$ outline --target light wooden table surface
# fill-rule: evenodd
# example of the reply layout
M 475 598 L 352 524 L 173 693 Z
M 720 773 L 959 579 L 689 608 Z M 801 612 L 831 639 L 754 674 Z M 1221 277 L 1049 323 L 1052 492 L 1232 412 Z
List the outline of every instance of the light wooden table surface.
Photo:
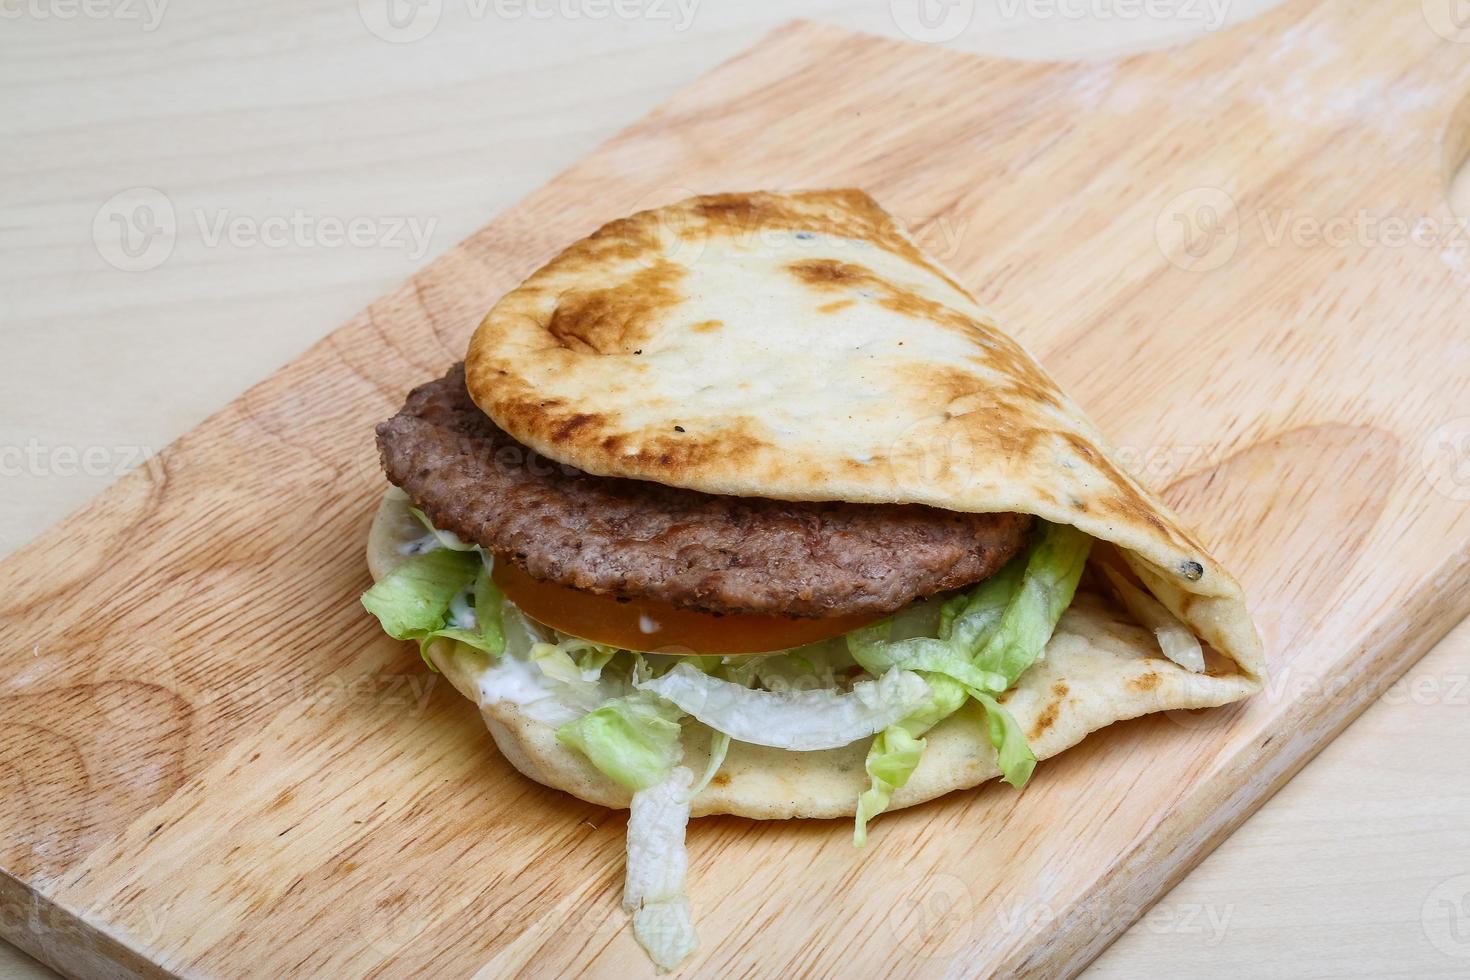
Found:
M 1251 18 L 1271 0 L 545 0 L 406 0 L 390 21 L 385 0 L 194 0 L 0 0 L 0 352 L 0 555 L 19 546 L 601 141 L 779 22 L 797 15 L 998 56 L 1095 57 L 1176 41 Z M 1470 962 L 1470 623 L 1460 627 L 1094 964 L 1092 976 L 1467 976 Z M 137 187 L 164 193 L 178 231 L 134 255 L 118 249 L 117 219 L 139 217 Z M 0 943 L 0 977 L 49 976 L 49 971 Z M 1395 0 L 1409 17 L 1442 18 L 1434 0 Z

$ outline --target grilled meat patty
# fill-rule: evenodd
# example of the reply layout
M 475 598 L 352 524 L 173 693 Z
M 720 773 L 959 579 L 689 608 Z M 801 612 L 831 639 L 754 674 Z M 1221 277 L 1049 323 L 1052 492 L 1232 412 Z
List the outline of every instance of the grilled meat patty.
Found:
M 412 390 L 401 412 L 376 428 L 384 471 L 436 525 L 515 563 L 533 577 L 590 592 L 620 597 L 645 597 L 713 613 L 759 613 L 809 617 L 891 613 L 920 598 L 965 586 L 993 575 L 1026 544 L 1033 518 L 1017 514 L 965 514 L 916 505 L 797 502 L 707 494 L 648 482 L 593 476 L 538 455 L 503 432 L 469 397 L 461 363 L 441 378 Z

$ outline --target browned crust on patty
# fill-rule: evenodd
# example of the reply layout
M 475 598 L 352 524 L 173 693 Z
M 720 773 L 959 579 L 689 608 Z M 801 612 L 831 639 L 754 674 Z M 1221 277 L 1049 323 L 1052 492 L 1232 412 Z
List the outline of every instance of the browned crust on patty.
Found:
M 648 482 L 593 476 L 535 454 L 501 430 L 469 399 L 461 363 L 442 378 L 414 389 L 399 414 L 376 427 L 384 471 L 436 525 L 512 561 L 536 578 L 595 593 L 624 597 L 645 597 L 716 613 L 748 612 L 813 617 L 890 613 L 921 597 L 965 586 L 990 576 L 1025 546 L 1032 520 L 1029 515 L 959 513 L 916 505 L 797 502 L 713 495 Z

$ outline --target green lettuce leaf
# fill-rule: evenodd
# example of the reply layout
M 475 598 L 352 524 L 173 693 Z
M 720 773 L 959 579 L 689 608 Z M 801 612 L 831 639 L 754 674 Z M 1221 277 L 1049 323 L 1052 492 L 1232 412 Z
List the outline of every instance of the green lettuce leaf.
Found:
M 506 647 L 502 621 L 504 596 L 492 581 L 489 571 L 478 552 L 437 548 L 405 562 L 361 596 L 362 605 L 378 619 L 384 631 L 397 640 L 418 640 L 425 663 L 432 669 L 438 670 L 426 654 L 431 642 L 441 638 L 463 643 L 487 654 L 500 655 Z M 461 597 L 472 597 L 472 606 Z
M 980 669 L 1003 675 L 1007 681 L 1005 689 L 1012 687 L 1040 655 L 1051 637 L 1062 614 L 1072 601 L 1092 544 L 1092 538 L 1071 526 L 1039 522 L 1036 538 L 1025 560 L 1024 571 L 995 627 L 982 640 L 970 634 L 964 623 L 970 609 L 955 620 L 953 639 L 974 651 L 974 662 Z M 987 594 L 981 611 L 987 622 L 994 613 L 994 596 Z M 984 583 L 975 592 L 988 592 Z
M 916 768 L 927 744 L 920 736 L 958 709 L 967 697 L 974 697 L 986 711 L 987 736 L 996 749 L 1004 780 L 1017 788 L 1025 786 L 1037 762 L 1015 718 L 993 696 L 1010 689 L 1042 653 L 1065 609 L 1073 600 L 1093 539 L 1070 526 L 1040 522 L 1031 547 L 975 589 L 947 600 L 940 610 L 937 639 L 920 637 L 890 642 L 890 622 L 886 621 L 848 634 L 849 651 L 864 669 L 875 673 L 896 667 L 921 673 L 936 693 L 929 706 L 878 734 L 871 745 L 866 764 L 870 782 L 858 801 L 853 842 L 860 845 L 866 840 L 866 823 L 887 808 L 893 792 L 905 784 Z
M 474 623 L 472 628 L 453 625 L 430 631 L 419 638 L 421 651 L 429 663 L 426 654 L 428 646 L 434 639 L 445 638 L 464 643 L 480 651 L 494 655 L 502 653 L 505 648 L 505 637 L 502 620 L 504 596 L 491 579 L 489 570 L 482 562 L 473 587 L 474 603 Z
M 636 692 L 627 696 L 611 700 L 585 715 L 557 729 L 557 739 L 581 752 L 603 773 L 634 792 L 651 788 L 666 779 L 681 757 L 679 708 L 647 692 Z
M 710 753 L 710 758 L 706 768 L 699 780 L 689 792 L 689 796 L 691 800 L 706 788 L 718 772 L 725 760 L 731 741 L 730 736 L 722 732 L 711 730 Z
M 964 685 L 1000 693 L 1008 686 L 1003 675 L 979 669 L 963 649 L 951 641 L 931 638 L 914 638 L 893 642 L 886 640 L 887 622 L 854 631 L 848 637 L 849 648 L 854 659 L 870 674 L 881 676 L 893 668 L 918 672 L 943 674 Z
M 427 633 L 445 628 L 451 604 L 455 598 L 471 587 L 483 566 L 479 556 L 473 553 L 448 550 L 435 550 L 406 561 L 361 596 L 362 605 L 378 619 L 385 632 L 396 639 L 419 639 Z
M 908 717 L 878 734 L 870 747 L 865 765 L 870 781 L 869 788 L 860 795 L 857 805 L 854 832 L 854 845 L 865 845 L 867 822 L 885 810 L 894 791 L 906 784 L 919 762 L 927 743 L 920 736 L 959 709 L 964 703 L 968 694 L 966 687 L 945 674 L 921 673 L 932 693 L 928 702 Z
M 1019 789 L 1024 787 L 1033 773 L 1037 760 L 1013 715 L 985 692 L 971 691 L 971 695 L 985 707 L 989 739 L 998 752 L 998 764 L 1002 772 L 1004 781 Z
M 1028 552 L 1013 559 L 995 575 L 981 583 L 970 592 L 961 594 L 947 601 L 941 611 L 939 638 L 950 641 L 962 650 L 972 652 L 980 647 L 998 628 L 1008 606 L 1016 593 L 1026 569 Z
M 566 637 L 555 643 L 537 642 L 530 647 L 529 657 L 545 675 L 561 682 L 571 684 L 584 684 L 595 683 L 604 669 L 617 652 L 616 648 L 573 637 Z

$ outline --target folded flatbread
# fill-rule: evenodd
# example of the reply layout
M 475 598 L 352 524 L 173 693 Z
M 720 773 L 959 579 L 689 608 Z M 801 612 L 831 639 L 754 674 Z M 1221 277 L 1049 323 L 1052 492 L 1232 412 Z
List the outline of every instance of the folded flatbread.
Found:
M 1030 354 L 1002 331 L 951 273 L 928 257 L 866 193 L 842 190 L 785 194 L 755 193 L 703 196 L 615 221 L 566 249 L 499 302 L 473 336 L 462 376 L 470 398 L 505 437 L 588 478 L 636 481 L 708 495 L 778 501 L 914 506 L 964 514 L 1022 514 L 1078 529 L 1095 540 L 1087 572 L 1037 661 L 997 701 L 1011 713 L 1037 759 L 1052 756 L 1115 721 L 1161 711 L 1217 707 L 1260 689 L 1265 662 L 1239 586 L 1159 499 L 1120 466 L 1106 440 Z M 729 813 L 764 819 L 851 815 L 870 780 L 868 738 L 835 748 L 799 752 L 734 740 L 717 774 L 693 799 L 692 814 Z M 479 707 L 504 756 L 529 777 L 599 805 L 627 807 L 633 794 L 556 733 L 561 716 L 498 694 L 504 687 L 485 683 L 483 652 L 440 639 L 427 648 L 434 663 Z M 1003 770 L 980 703 L 971 700 L 928 732 L 921 760 L 887 805 L 908 806 L 994 778 Z M 386 498 L 373 527 L 368 557 L 374 576 L 382 580 L 411 556 L 425 532 L 407 497 L 395 490 Z M 682 765 L 698 773 L 709 762 L 712 729 L 685 716 Z M 1167 655 L 1169 637 L 1184 632 L 1199 659 Z M 474 534 L 484 520 L 455 527 Z

